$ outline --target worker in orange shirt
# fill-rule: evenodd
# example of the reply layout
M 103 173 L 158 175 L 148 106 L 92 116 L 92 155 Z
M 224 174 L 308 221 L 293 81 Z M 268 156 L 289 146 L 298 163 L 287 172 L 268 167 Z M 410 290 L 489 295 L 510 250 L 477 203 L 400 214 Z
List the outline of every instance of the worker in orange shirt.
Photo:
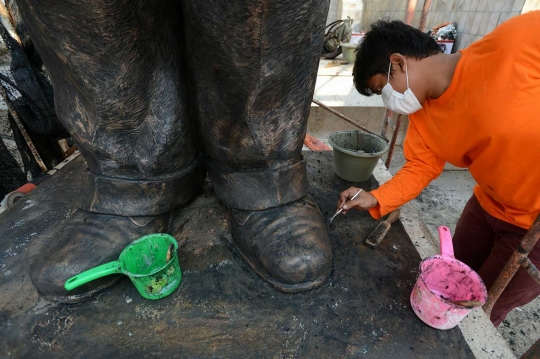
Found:
M 454 238 L 455 256 L 478 272 L 489 289 L 533 222 L 540 212 L 540 36 L 540 12 L 531 12 L 508 20 L 482 39 L 455 54 L 443 54 L 435 40 L 418 30 L 398 21 L 379 21 L 373 24 L 359 47 L 353 73 L 356 88 L 363 95 L 381 94 L 386 107 L 397 113 L 409 115 L 409 128 L 404 143 L 405 166 L 390 180 L 372 192 L 362 191 L 356 199 L 349 200 L 359 189 L 351 188 L 341 193 L 337 208 L 343 208 L 343 215 L 353 208 L 369 211 L 373 217 L 378 219 L 416 197 L 431 181 L 439 176 L 446 162 L 468 169 L 477 183 L 472 196 L 465 207 L 457 225 Z M 492 309 L 491 320 L 495 326 L 499 325 L 513 308 L 526 304 L 540 295 L 540 286 L 524 269 L 520 268 Z M 540 269 L 540 243 L 528 255 L 532 262 Z

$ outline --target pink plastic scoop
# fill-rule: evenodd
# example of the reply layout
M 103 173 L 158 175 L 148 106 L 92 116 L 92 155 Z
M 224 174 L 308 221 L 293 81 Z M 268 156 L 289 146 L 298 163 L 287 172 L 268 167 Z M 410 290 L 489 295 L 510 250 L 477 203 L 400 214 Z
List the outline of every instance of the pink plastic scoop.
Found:
M 438 228 L 440 243 L 441 255 L 437 255 L 426 258 L 420 264 L 420 272 L 410 298 L 412 307 L 417 316 L 424 322 L 435 329 L 450 329 L 454 327 L 471 311 L 471 307 L 483 305 L 487 299 L 487 291 L 485 285 L 477 273 L 465 264 L 455 259 L 450 231 L 447 227 L 442 226 Z

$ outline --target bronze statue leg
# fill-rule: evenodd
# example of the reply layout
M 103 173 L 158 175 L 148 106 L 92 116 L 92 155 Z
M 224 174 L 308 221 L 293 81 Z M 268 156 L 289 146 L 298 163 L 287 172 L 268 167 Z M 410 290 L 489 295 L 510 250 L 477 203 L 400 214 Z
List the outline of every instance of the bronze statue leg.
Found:
M 116 2 L 112 1 L 69 2 L 56 0 L 23 0 L 20 5 L 24 20 L 50 74 L 54 87 L 57 114 L 77 142 L 90 168 L 81 195 L 82 210 L 77 211 L 61 231 L 57 241 L 31 268 L 32 279 L 39 292 L 48 298 L 63 301 L 78 301 L 109 285 L 112 281 L 95 283 L 74 293 L 65 293 L 62 284 L 71 275 L 114 258 L 128 242 L 145 233 L 166 230 L 169 210 L 189 200 L 203 180 L 204 170 L 199 159 L 188 108 L 193 109 L 203 141 L 209 173 L 219 198 L 230 208 L 234 242 L 238 250 L 259 275 L 282 291 L 295 292 L 311 289 L 323 283 L 332 268 L 330 242 L 320 210 L 307 195 L 306 169 L 301 151 L 322 41 L 328 1 L 302 2 L 277 1 L 254 3 L 246 1 L 188 0 L 179 5 L 174 0 L 158 4 L 145 1 Z M 192 93 L 187 91 L 185 67 L 189 69 Z M 184 48 L 190 60 L 184 64 Z
M 63 289 L 64 281 L 78 272 L 116 258 L 125 245 L 140 236 L 151 232 L 166 231 L 170 211 L 188 200 L 196 193 L 205 176 L 190 118 L 184 57 L 182 11 L 177 1 L 110 1 L 20 0 L 19 5 L 23 19 L 49 73 L 54 89 L 56 113 L 75 140 L 89 167 L 81 194 L 81 207 L 58 233 L 53 245 L 31 267 L 31 277 L 39 293 L 50 299 L 66 302 L 81 300 L 112 283 L 114 278 L 96 282 L 69 293 Z
M 194 88 L 195 100 L 206 156 L 206 164 L 217 195 L 224 204 L 230 208 L 234 242 L 239 252 L 259 275 L 279 289 L 286 292 L 297 292 L 311 289 L 323 283 L 331 269 L 331 247 L 325 224 L 317 205 L 307 197 L 306 167 L 301 153 L 322 45 L 324 26 L 329 4 L 327 0 L 305 1 L 290 1 L 286 0 L 258 1 L 187 0 L 183 2 L 186 32 L 189 72 Z

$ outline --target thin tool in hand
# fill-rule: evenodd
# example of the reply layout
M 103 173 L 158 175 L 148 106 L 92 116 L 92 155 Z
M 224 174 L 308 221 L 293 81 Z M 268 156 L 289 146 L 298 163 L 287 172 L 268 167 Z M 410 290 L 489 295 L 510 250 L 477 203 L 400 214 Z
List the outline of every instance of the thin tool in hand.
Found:
M 332 223 L 333 219 L 343 211 L 343 208 L 341 208 L 332 216 L 329 222 L 330 223 Z M 350 199 L 351 201 L 353 200 L 364 190 L 362 189 L 361 189 Z

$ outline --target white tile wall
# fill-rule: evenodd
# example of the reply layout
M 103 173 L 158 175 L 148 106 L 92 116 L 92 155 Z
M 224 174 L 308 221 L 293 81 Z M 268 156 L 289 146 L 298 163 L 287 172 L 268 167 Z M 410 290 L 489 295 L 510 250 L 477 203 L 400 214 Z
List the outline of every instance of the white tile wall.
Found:
M 486 29 L 485 34 L 490 33 L 498 24 L 499 18 L 501 14 L 497 12 L 491 12 L 490 15 L 489 21 Z
M 511 12 L 515 3 L 515 0 L 505 0 L 502 10 L 502 11 L 507 12 Z
M 476 12 L 474 15 L 471 25 L 470 30 L 471 28 L 470 33 L 475 35 L 479 34 L 479 27 L 483 16 L 483 12 Z
M 482 15 L 477 31 L 477 34 L 481 34 L 479 35 L 485 34 L 487 33 L 487 29 L 489 22 L 491 14 L 490 12 L 483 12 Z
M 487 9 L 488 4 L 488 0 L 480 0 L 479 4 L 477 8 L 477 11 L 485 11 L 490 9 Z
M 502 10 L 504 6 L 505 0 L 496 0 L 498 1 L 493 1 L 492 6 L 492 10 L 495 11 L 502 11 Z

